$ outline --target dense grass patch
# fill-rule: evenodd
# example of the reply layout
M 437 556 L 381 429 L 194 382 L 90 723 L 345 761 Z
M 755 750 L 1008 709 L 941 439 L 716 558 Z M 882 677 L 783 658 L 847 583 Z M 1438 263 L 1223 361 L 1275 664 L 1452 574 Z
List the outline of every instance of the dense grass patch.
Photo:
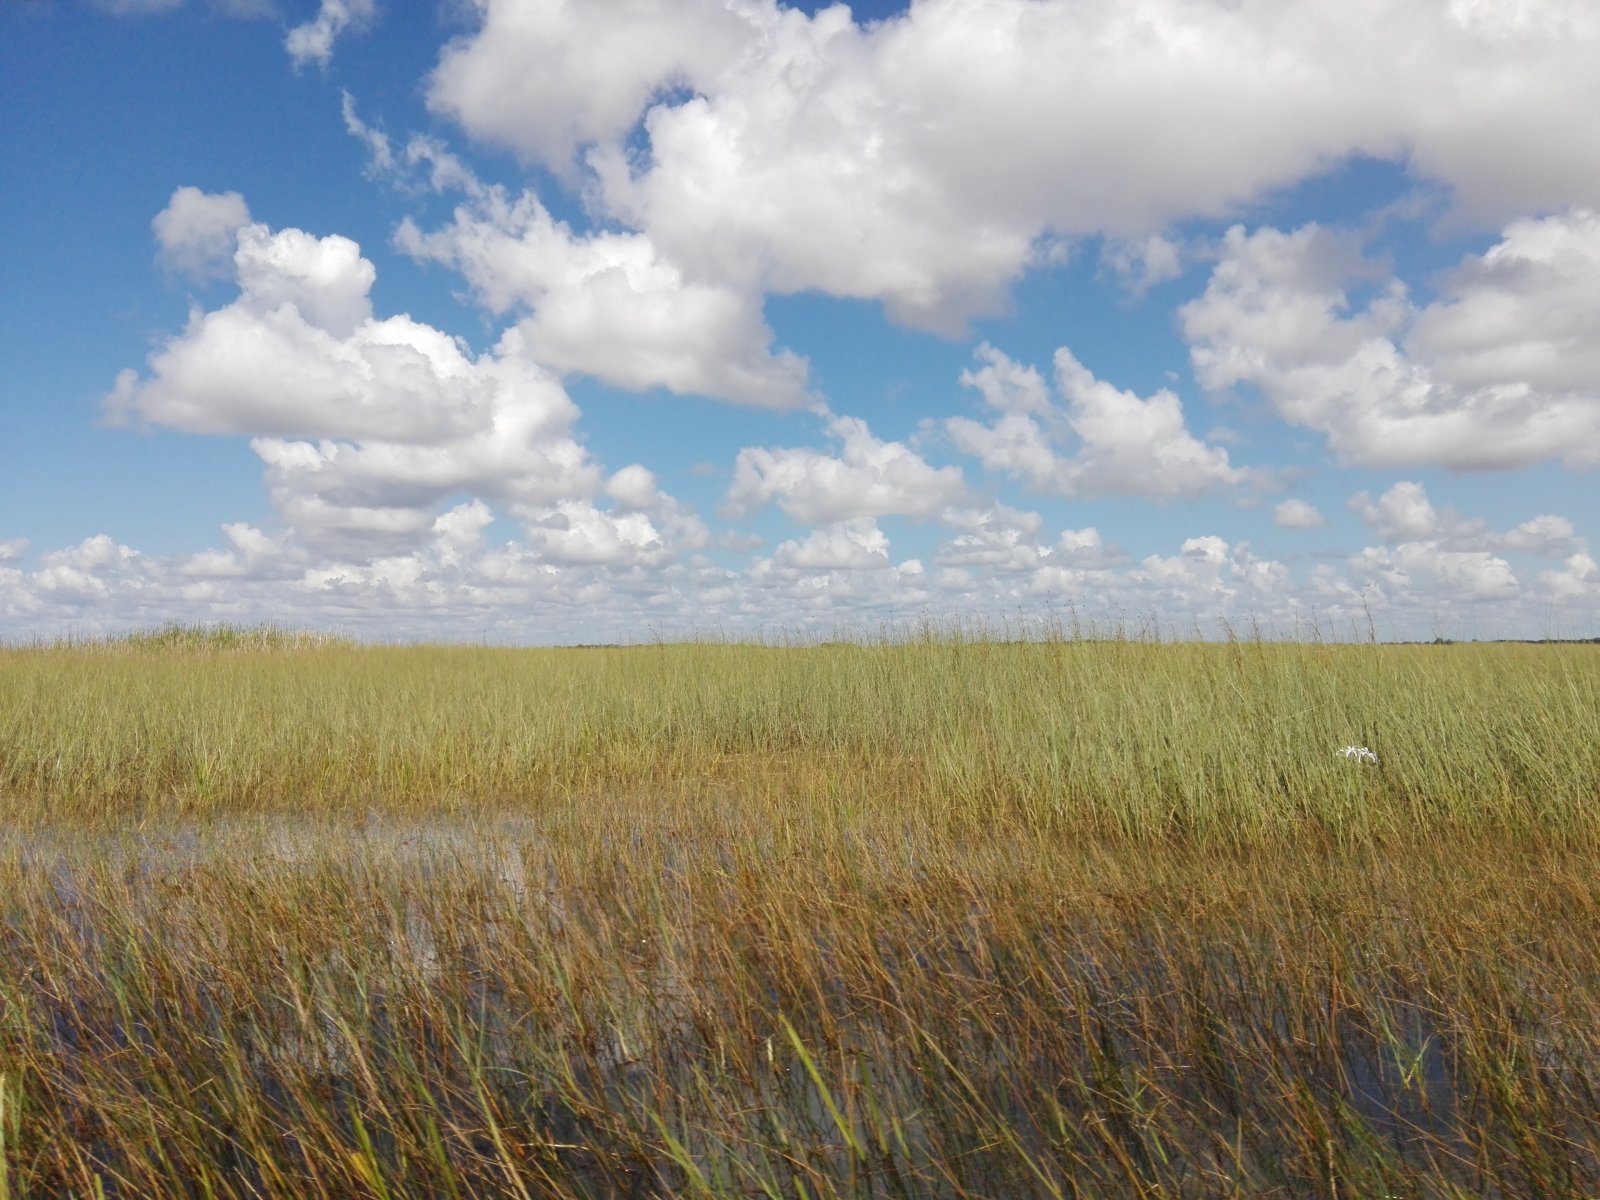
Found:
M 230 640 L 206 654 L 186 643 L 0 651 L 0 792 L 14 816 L 116 822 L 152 816 L 278 811 L 415 813 L 506 805 L 532 811 L 556 798 L 733 789 L 752 810 L 819 803 L 901 811 L 914 820 L 985 828 L 997 820 L 1064 832 L 1249 842 L 1321 831 L 1348 838 L 1454 827 L 1562 834 L 1593 831 L 1600 764 L 1600 647 L 1209 644 L 1067 641 L 1008 643 L 947 638 L 878 646 L 696 645 L 574 650 L 237 646 Z M 1350 742 L 1371 747 L 1381 760 L 1375 769 L 1336 756 Z
M 1578 1196 L 1600 1192 L 1600 885 L 1595 878 L 1600 677 L 1594 647 L 1407 647 L 929 639 L 889 646 L 673 646 L 561 651 L 362 647 L 202 638 L 0 651 L 0 1195 L 207 1196 Z M 1376 767 L 1335 754 L 1348 743 L 1376 750 Z

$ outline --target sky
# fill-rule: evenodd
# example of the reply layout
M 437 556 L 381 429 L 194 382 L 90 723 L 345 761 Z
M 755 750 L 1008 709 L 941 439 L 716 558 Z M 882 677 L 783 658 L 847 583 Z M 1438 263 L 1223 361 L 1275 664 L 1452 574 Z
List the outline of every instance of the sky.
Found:
M 1398 639 L 1600 637 L 1600 7 L 1587 0 L 943 0 L 826 7 L 743 0 L 0 0 L 0 641 L 90 636 L 166 624 L 277 622 L 373 639 L 553 644 L 682 638 L 876 636 L 923 625 L 1137 634 Z

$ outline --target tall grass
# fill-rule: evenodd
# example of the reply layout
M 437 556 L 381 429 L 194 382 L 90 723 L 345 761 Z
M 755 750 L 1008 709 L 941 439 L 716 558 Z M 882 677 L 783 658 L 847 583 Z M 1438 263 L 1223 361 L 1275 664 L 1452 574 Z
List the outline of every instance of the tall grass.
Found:
M 156 644 L 22 649 L 0 660 L 0 1197 L 21 1196 L 1258 1196 L 1571 1197 L 1600 1193 L 1600 878 L 1595 871 L 1599 689 L 1594 648 L 1014 643 L 944 636 L 901 644 L 775 648 L 714 645 L 571 651 Z M 1377 751 L 1376 767 L 1334 753 L 1352 742 Z
M 1600 648 L 1521 646 L 1408 647 L 1242 643 L 1220 645 L 1069 641 L 1022 643 L 932 639 L 907 644 L 794 648 L 706 645 L 577 650 L 324 646 L 203 653 L 86 648 L 0 651 L 0 792 L 15 817 L 122 821 L 169 813 L 216 814 L 269 810 L 416 812 L 504 805 L 533 809 L 558 797 L 735 789 L 752 806 L 824 799 L 833 806 L 891 806 L 919 820 L 983 828 L 996 819 L 1065 832 L 1242 841 L 1326 831 L 1351 838 L 1446 827 L 1573 833 L 1594 829 L 1600 740 Z M 1376 769 L 1335 756 L 1346 743 L 1369 745 L 1381 759 Z

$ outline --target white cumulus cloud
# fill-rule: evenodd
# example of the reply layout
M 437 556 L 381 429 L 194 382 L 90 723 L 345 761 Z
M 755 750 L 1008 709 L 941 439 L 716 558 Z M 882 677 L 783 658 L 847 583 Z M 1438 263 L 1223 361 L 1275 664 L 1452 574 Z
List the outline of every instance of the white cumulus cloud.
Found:
M 160 262 L 169 269 L 192 278 L 225 277 L 231 273 L 239 230 L 251 223 L 248 207 L 239 192 L 208 193 L 191 186 L 182 186 L 174 191 L 167 206 L 152 220 L 152 228 L 158 242 Z
M 778 566 L 809 570 L 856 570 L 889 566 L 889 541 L 874 519 L 865 517 L 835 523 L 813 530 L 802 539 L 783 542 L 774 551 L 773 560 Z
M 335 42 L 349 30 L 363 28 L 377 16 L 376 0 L 322 0 L 316 16 L 310 20 L 289 29 L 285 39 L 285 47 L 296 69 L 313 62 L 324 67 L 330 62 Z
M 1297 529 L 1308 529 L 1320 527 L 1325 523 L 1325 518 L 1319 510 L 1308 502 L 1297 498 L 1291 498 L 1278 503 L 1274 510 L 1274 524 L 1280 528 Z
M 727 510 L 738 515 L 774 500 L 787 515 L 805 524 L 824 524 L 857 518 L 895 515 L 928 518 L 961 498 L 967 490 L 959 467 L 935 468 L 903 443 L 878 440 L 860 418 L 835 416 L 828 418 L 827 431 L 841 446 L 837 456 L 806 448 L 745 448 L 737 456 L 733 479 L 726 496 Z
M 1312 224 L 1295 231 L 1231 229 L 1205 294 L 1180 310 L 1198 378 L 1212 390 L 1251 384 L 1290 422 L 1321 433 L 1342 462 L 1368 466 L 1431 464 L 1462 469 L 1517 468 L 1555 457 L 1576 468 L 1600 464 L 1600 242 L 1600 217 L 1587 209 L 1512 224 L 1492 250 L 1463 264 L 1445 281 L 1441 299 L 1418 309 L 1399 280 L 1380 278 L 1350 238 Z M 1353 306 L 1349 289 L 1357 281 L 1377 285 L 1377 294 L 1363 305 Z
M 1049 557 L 1049 550 L 1038 541 L 1043 519 L 1038 513 L 1014 509 L 1001 503 L 983 508 L 956 508 L 941 514 L 940 521 L 958 532 L 938 549 L 934 561 L 938 566 L 950 568 L 969 568 L 1001 572 L 1034 570 Z
M 1422 484 L 1414 481 L 1399 481 L 1374 500 L 1366 492 L 1359 492 L 1350 498 L 1349 507 L 1383 540 L 1393 543 L 1427 543 L 1446 550 L 1479 553 L 1521 552 L 1547 558 L 1559 558 L 1584 547 L 1569 519 L 1553 514 L 1538 515 L 1509 530 L 1496 531 L 1482 518 L 1467 518 L 1451 508 L 1436 509 Z
M 647 514 L 639 511 L 610 512 L 599 509 L 588 499 L 562 500 L 548 509 L 525 507 L 520 511 L 526 527 L 528 544 L 541 560 L 562 564 L 659 565 L 669 556 L 664 539 Z
M 1042 378 L 1033 368 L 1021 366 L 987 343 L 977 350 L 983 368 L 963 374 L 962 382 L 977 388 L 999 417 L 987 424 L 965 417 L 948 418 L 942 425 L 955 447 L 979 459 L 985 467 L 1020 478 L 1036 491 L 1068 495 L 1141 495 L 1151 497 L 1188 495 L 1259 481 L 1261 473 L 1233 466 L 1225 449 L 1205 443 L 1188 431 L 1181 401 L 1168 389 L 1143 399 L 1097 378 L 1066 348 L 1058 349 L 1055 356 L 1057 402 L 1052 401 Z
M 1108 240 L 1101 248 L 1100 264 L 1113 275 L 1127 292 L 1136 297 L 1142 295 L 1153 286 L 1180 277 L 1183 272 L 1183 251 L 1179 243 L 1158 233 L 1144 238 L 1116 238 Z
M 1303 0 L 1137 0 L 1116 4 L 1037 0 L 926 0 L 879 22 L 859 26 L 842 4 L 808 15 L 767 0 L 612 0 L 478 0 L 479 26 L 447 47 L 428 85 L 429 104 L 474 136 L 501 142 L 563 174 L 592 170 L 592 199 L 606 218 L 627 223 L 694 279 L 753 291 L 816 292 L 881 301 L 896 320 L 947 332 L 1003 306 L 1011 283 L 1060 240 L 1105 233 L 1138 287 L 1169 277 L 1176 267 L 1161 231 L 1192 217 L 1218 217 L 1354 154 L 1391 159 L 1448 188 L 1460 212 L 1491 221 L 1600 199 L 1600 76 L 1588 68 L 1600 45 L 1600 13 L 1586 0 L 1494 5 L 1378 0 L 1355 7 Z
M 187 329 L 151 354 L 146 375 L 124 370 L 106 404 L 112 419 L 140 420 L 188 432 L 245 435 L 264 464 L 273 504 L 300 539 L 328 548 L 412 546 L 432 528 L 439 504 L 461 491 L 507 505 L 545 506 L 588 497 L 600 488 L 602 473 L 571 433 L 578 411 L 555 376 L 533 362 L 517 329 L 507 331 L 490 353 L 474 357 L 459 340 L 405 315 L 377 318 L 369 301 L 376 270 L 350 239 L 250 225 L 240 231 L 235 260 L 241 295 L 218 310 L 192 312 Z
M 581 236 L 554 219 L 531 192 L 512 203 L 491 190 L 474 203 L 458 208 L 450 225 L 427 234 L 408 221 L 399 228 L 398 244 L 416 258 L 441 262 L 461 271 L 482 303 L 493 312 L 526 311 L 520 330 L 528 349 L 540 362 L 559 371 L 586 374 L 630 390 L 663 387 L 678 394 L 701 394 L 763 407 L 789 408 L 808 401 L 806 361 L 791 351 L 773 348 L 773 331 L 762 321 L 760 294 L 723 283 L 690 278 L 643 234 L 602 232 Z

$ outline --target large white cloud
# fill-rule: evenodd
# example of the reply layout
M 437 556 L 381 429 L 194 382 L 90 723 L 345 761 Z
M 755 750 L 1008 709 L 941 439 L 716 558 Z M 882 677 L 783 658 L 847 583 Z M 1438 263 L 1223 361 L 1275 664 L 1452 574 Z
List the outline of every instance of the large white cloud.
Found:
M 80 544 L 45 553 L 37 569 L 28 576 L 29 588 L 41 604 L 56 606 L 69 612 L 84 606 L 115 600 L 129 606 L 145 587 L 147 571 L 151 564 L 147 557 L 103 534 L 84 539 Z
M 1202 442 L 1188 431 L 1180 400 L 1166 388 L 1145 399 L 1098 379 L 1064 347 L 1055 352 L 1056 386 L 1062 402 L 1054 403 L 1041 376 L 985 343 L 977 351 L 982 367 L 963 373 L 962 382 L 977 389 L 998 416 L 990 425 L 960 416 L 944 421 L 944 429 L 957 448 L 978 458 L 987 468 L 1020 478 L 1036 491 L 1070 495 L 1141 495 L 1151 497 L 1190 495 L 1262 480 L 1261 473 L 1233 466 L 1225 449 Z
M 1482 518 L 1466 518 L 1451 508 L 1437 509 L 1419 481 L 1398 481 L 1374 500 L 1365 490 L 1350 497 L 1349 508 L 1385 542 L 1403 545 L 1425 543 L 1452 551 L 1489 552 L 1516 552 L 1558 559 L 1583 548 L 1569 519 L 1553 514 L 1540 514 L 1508 530 L 1496 531 Z
M 1366 492 L 1357 493 L 1351 500 L 1350 507 L 1369 526 L 1383 538 L 1393 541 L 1430 539 L 1441 533 L 1444 520 L 1430 501 L 1423 486 L 1417 482 L 1403 481 L 1392 486 L 1374 502 Z
M 660 566 L 668 559 L 668 552 L 665 540 L 647 514 L 641 511 L 609 512 L 601 510 L 588 500 L 565 500 L 546 510 L 523 509 L 528 544 L 543 561 L 565 564 L 591 564 Z
M 906 622 L 933 597 L 921 560 L 889 561 L 887 541 L 863 525 L 842 531 L 837 527 L 815 531 L 799 542 L 784 542 L 773 556 L 756 558 L 738 582 L 749 606 L 774 624 L 828 621 L 836 634 L 852 620 L 871 621 L 896 616 Z
M 1429 364 L 1434 380 L 1461 393 L 1584 397 L 1600 404 L 1600 209 L 1576 209 L 1559 216 L 1515 221 L 1506 227 L 1500 241 L 1481 256 L 1469 257 L 1446 279 L 1441 298 L 1417 313 L 1404 344 L 1409 356 Z
M 597 493 L 603 476 L 571 431 L 579 412 L 553 374 L 534 363 L 517 329 L 506 332 L 490 353 L 474 357 L 459 340 L 406 316 L 374 317 L 369 297 L 376 271 L 351 240 L 251 225 L 240 230 L 234 260 L 241 292 L 236 300 L 212 312 L 194 311 L 184 332 L 151 354 L 146 376 L 124 370 L 106 404 L 114 419 L 141 420 L 189 432 L 246 435 L 264 463 L 273 503 L 300 539 L 344 552 L 407 547 L 426 534 L 445 500 L 461 492 L 511 506 L 547 506 Z
M 1509 600 L 1520 594 L 1521 585 L 1509 563 L 1487 551 L 1450 551 L 1430 542 L 1407 542 L 1391 548 L 1370 548 L 1355 556 L 1348 569 L 1351 577 L 1368 579 L 1375 590 L 1407 597 L 1423 594 L 1437 595 L 1444 599 Z
M 737 516 L 774 500 L 790 517 L 805 524 L 823 524 L 867 517 L 898 515 L 927 518 L 962 498 L 967 490 L 959 467 L 935 468 L 905 444 L 877 439 L 860 418 L 835 416 L 828 418 L 827 430 L 841 444 L 838 456 L 806 448 L 745 448 L 739 453 L 726 499 L 726 509 Z
M 646 105 L 672 84 L 703 85 L 744 51 L 763 26 L 764 5 L 718 0 L 677 0 L 672 5 L 624 0 L 612 4 L 573 0 L 514 3 L 476 1 L 482 27 L 447 46 L 429 82 L 428 103 L 475 135 L 511 145 L 529 157 L 560 169 L 570 167 L 579 145 L 623 138 Z
M 227 546 L 206 550 L 179 561 L 174 569 L 180 575 L 209 580 L 228 580 L 244 578 L 289 577 L 306 558 L 299 548 L 289 545 L 285 537 L 271 535 L 246 522 L 224 523 L 222 530 Z
M 174 191 L 167 206 L 152 220 L 152 229 L 157 239 L 160 261 L 169 269 L 196 279 L 227 276 L 231 271 L 239 230 L 251 222 L 248 207 L 239 192 L 212 194 L 192 186 L 181 186 Z
M 1049 556 L 1049 550 L 1038 542 L 1043 520 L 1039 513 L 1017 510 L 999 503 L 983 508 L 954 508 L 941 514 L 941 522 L 957 532 L 939 548 L 934 560 L 938 566 L 981 569 L 986 572 L 1030 571 L 1036 568 Z
M 554 381 L 511 359 L 494 362 L 514 378 L 503 392 L 490 392 L 495 403 L 483 425 L 462 436 L 426 443 L 369 437 L 358 440 L 257 438 L 250 444 L 267 466 L 267 483 L 279 512 L 305 535 L 315 530 L 331 542 L 409 543 L 430 526 L 437 507 L 450 496 L 464 492 L 509 505 L 513 512 L 585 497 L 600 489 L 601 472 L 567 427 L 576 412 Z
M 772 559 L 778 566 L 813 571 L 854 570 L 889 566 L 889 540 L 872 517 L 864 517 L 839 522 L 812 530 L 805 538 L 783 542 L 775 549 Z
M 1512 224 L 1491 251 L 1465 262 L 1444 282 L 1440 299 L 1418 309 L 1399 280 L 1383 278 L 1350 237 L 1312 224 L 1294 231 L 1230 229 L 1205 294 L 1180 310 L 1200 381 L 1214 390 L 1253 384 L 1287 421 L 1320 432 L 1342 462 L 1373 466 L 1426 463 L 1458 468 L 1516 468 L 1554 457 L 1578 467 L 1600 463 L 1600 255 L 1600 217 L 1587 209 Z M 1349 288 L 1358 283 L 1377 288 L 1375 297 L 1353 305 Z
M 1578 552 L 1568 557 L 1560 569 L 1545 571 L 1540 574 L 1540 582 L 1556 604 L 1586 601 L 1593 603 L 1600 600 L 1600 566 L 1591 555 L 1585 552 Z
M 309 324 L 336 337 L 346 337 L 371 317 L 370 291 L 377 273 L 353 240 L 335 235 L 320 238 L 295 228 L 273 232 L 263 225 L 252 225 L 240 230 L 234 260 L 245 308 L 262 314 L 290 306 Z
M 1599 580 L 1590 578 L 1588 548 L 1564 516 L 1541 514 L 1508 530 L 1494 530 L 1487 521 L 1434 505 L 1420 482 L 1399 481 L 1375 499 L 1363 491 L 1351 497 L 1350 507 L 1381 541 L 1350 556 L 1338 573 L 1330 565 L 1318 568 L 1312 580 L 1325 595 L 1359 596 L 1385 614 L 1432 605 L 1437 610 L 1459 614 L 1477 609 L 1468 627 L 1476 637 L 1482 624 L 1498 623 L 1500 615 L 1481 611 L 1486 604 L 1501 604 L 1521 613 L 1526 637 L 1536 619 L 1548 634 L 1550 616 L 1565 606 L 1600 596 Z M 1562 567 L 1541 571 L 1531 586 L 1504 555 L 1509 553 L 1562 561 Z
M 274 232 L 259 224 L 241 229 L 234 259 L 241 291 L 238 300 L 211 312 L 192 310 L 187 329 L 151 355 L 147 379 L 124 370 L 108 403 L 113 418 L 140 419 L 192 432 L 338 437 L 375 436 L 423 442 L 465 432 L 483 419 L 486 382 L 457 340 L 403 316 L 374 320 L 368 295 L 376 273 L 354 242 L 336 235 L 320 239 L 295 228 Z
M 794 352 L 772 349 L 773 333 L 762 320 L 760 294 L 723 284 L 690 279 L 640 234 L 607 232 L 578 236 L 551 215 L 531 192 L 512 202 L 487 189 L 472 203 L 458 208 L 450 225 L 426 235 L 409 221 L 401 225 L 397 240 L 414 257 L 445 263 L 462 272 L 483 304 L 493 312 L 527 311 L 519 327 L 528 350 L 539 362 L 562 372 L 584 373 L 632 391 L 659 387 L 765 407 L 788 408 L 807 401 L 807 364 Z
M 566 172 L 584 152 L 600 180 L 594 199 L 696 279 L 785 292 L 811 291 L 881 300 L 899 320 L 947 331 L 1002 304 L 1009 283 L 1041 253 L 1041 239 L 1100 232 L 1143 241 L 1145 279 L 1159 279 L 1175 268 L 1151 236 L 1188 217 L 1217 216 L 1356 153 L 1392 158 L 1450 187 L 1462 212 L 1500 221 L 1530 210 L 1600 203 L 1600 78 L 1588 65 L 1600 50 L 1600 13 L 1586 0 L 1544 0 L 1515 5 L 1378 0 L 1358 6 L 1275 0 L 924 0 L 903 14 L 863 28 L 839 5 L 810 17 L 767 0 L 575 4 L 564 0 L 477 0 L 481 26 L 447 48 L 429 85 L 430 104 L 469 131 Z
M 1325 518 L 1315 506 L 1299 498 L 1291 498 L 1278 503 L 1274 510 L 1274 524 L 1280 528 L 1293 529 L 1309 529 L 1321 527 L 1325 522 Z

